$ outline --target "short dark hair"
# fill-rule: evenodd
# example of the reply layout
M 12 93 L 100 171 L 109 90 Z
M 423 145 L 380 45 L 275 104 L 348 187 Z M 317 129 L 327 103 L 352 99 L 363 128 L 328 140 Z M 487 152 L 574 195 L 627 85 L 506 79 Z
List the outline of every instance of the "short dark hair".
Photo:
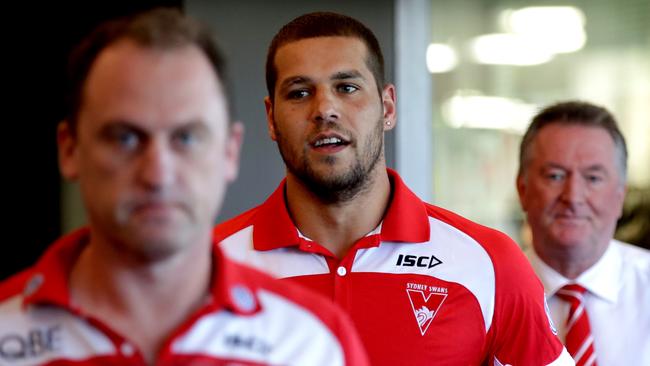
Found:
M 275 56 L 279 48 L 289 43 L 304 39 L 322 37 L 330 37 L 337 36 L 358 38 L 365 44 L 368 52 L 366 62 L 375 79 L 380 94 L 384 84 L 384 61 L 382 52 L 378 42 L 372 31 L 358 20 L 345 15 L 329 12 L 314 12 L 297 17 L 282 27 L 274 37 L 268 50 L 266 64 L 266 84 L 270 98 L 273 102 L 275 86 L 277 81 L 277 71 L 275 65 Z
M 551 105 L 541 110 L 533 119 L 523 137 L 520 145 L 519 160 L 519 167 L 518 176 L 523 176 L 531 158 L 531 146 L 535 138 L 543 127 L 553 124 L 568 125 L 579 125 L 589 127 L 601 128 L 609 134 L 614 142 L 617 153 L 616 159 L 619 169 L 620 176 L 624 183 L 627 179 L 627 149 L 625 140 L 614 117 L 606 108 L 582 101 L 566 101 Z
M 100 24 L 72 50 L 68 63 L 68 82 L 66 94 L 67 103 L 66 120 L 71 126 L 71 131 L 75 132 L 79 111 L 83 101 L 83 94 L 87 78 L 91 68 L 100 53 L 105 49 L 120 40 L 126 39 L 131 40 L 144 47 L 162 49 L 172 49 L 190 45 L 196 45 L 203 51 L 213 68 L 217 77 L 224 86 L 223 94 L 227 101 L 226 105 L 229 105 L 225 86 L 227 82 L 225 74 L 225 61 L 210 32 L 203 24 L 181 13 L 177 8 L 156 8 L 150 10 L 127 16 L 106 21 Z

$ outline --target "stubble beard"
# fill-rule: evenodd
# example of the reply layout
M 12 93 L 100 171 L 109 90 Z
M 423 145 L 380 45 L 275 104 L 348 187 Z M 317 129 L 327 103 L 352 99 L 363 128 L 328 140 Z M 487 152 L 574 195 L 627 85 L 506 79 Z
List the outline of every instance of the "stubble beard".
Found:
M 196 239 L 194 233 L 198 231 L 197 224 L 189 211 L 184 211 L 182 217 L 162 218 L 150 218 L 143 222 L 132 217 L 132 212 L 127 208 L 115 216 L 115 226 L 111 233 L 113 243 L 118 249 L 132 260 L 143 264 L 161 262 L 165 261 L 191 246 Z
M 288 170 L 296 177 L 315 195 L 324 203 L 333 204 L 339 204 L 349 202 L 370 188 L 373 181 L 372 173 L 383 154 L 383 120 L 378 120 L 372 134 L 365 142 L 362 148 L 356 150 L 354 162 L 350 169 L 340 174 L 330 175 L 317 172 L 307 157 L 307 147 L 298 154 L 283 143 L 283 137 L 276 128 L 277 141 L 280 153 Z M 337 164 L 338 158 L 334 156 L 327 156 L 320 162 L 330 166 Z M 342 130 L 337 125 L 330 130 Z M 355 147 L 356 141 L 348 147 Z

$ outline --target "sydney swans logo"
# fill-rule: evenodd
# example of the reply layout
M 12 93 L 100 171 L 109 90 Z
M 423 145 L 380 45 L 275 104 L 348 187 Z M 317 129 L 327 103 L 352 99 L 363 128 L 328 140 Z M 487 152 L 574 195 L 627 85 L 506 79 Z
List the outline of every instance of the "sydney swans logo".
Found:
M 408 282 L 406 291 L 419 328 L 422 335 L 424 335 L 428 329 L 432 321 L 447 297 L 447 288 L 409 283 Z

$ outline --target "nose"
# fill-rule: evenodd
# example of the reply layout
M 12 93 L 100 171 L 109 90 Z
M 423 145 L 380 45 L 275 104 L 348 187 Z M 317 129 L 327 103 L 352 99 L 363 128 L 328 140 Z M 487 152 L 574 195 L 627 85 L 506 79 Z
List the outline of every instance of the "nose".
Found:
M 327 90 L 319 90 L 317 89 L 314 96 L 313 101 L 313 114 L 312 119 L 316 122 L 322 123 L 323 122 L 334 122 L 338 120 L 339 116 L 337 101 L 335 95 L 331 92 Z
M 175 176 L 174 167 L 174 157 L 171 148 L 167 142 L 162 139 L 150 139 L 143 150 L 139 160 L 137 175 L 139 181 L 147 190 L 160 191 L 172 184 Z
M 580 175 L 574 174 L 569 174 L 563 185 L 561 197 L 564 202 L 571 204 L 579 204 L 584 202 L 585 196 L 585 183 Z

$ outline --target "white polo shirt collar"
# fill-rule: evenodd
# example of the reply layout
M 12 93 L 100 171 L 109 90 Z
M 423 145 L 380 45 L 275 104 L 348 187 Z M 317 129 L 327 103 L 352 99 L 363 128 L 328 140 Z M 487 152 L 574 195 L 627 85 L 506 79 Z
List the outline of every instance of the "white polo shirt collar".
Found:
M 618 246 L 612 240 L 602 257 L 592 266 L 574 280 L 568 279 L 542 261 L 532 249 L 527 252 L 532 265 L 543 283 L 548 295 L 552 296 L 561 288 L 566 284 L 575 283 L 584 287 L 592 294 L 612 303 L 618 302 L 618 295 L 622 285 L 621 277 L 622 275 L 622 257 Z

